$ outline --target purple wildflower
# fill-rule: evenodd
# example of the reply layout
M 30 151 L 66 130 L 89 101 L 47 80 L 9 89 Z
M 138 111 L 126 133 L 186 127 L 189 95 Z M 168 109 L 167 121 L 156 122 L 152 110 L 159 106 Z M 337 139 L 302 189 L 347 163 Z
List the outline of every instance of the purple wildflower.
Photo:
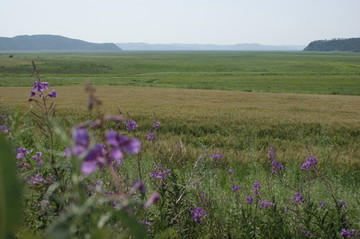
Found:
M 156 166 L 157 170 L 151 172 L 150 177 L 160 179 L 164 179 L 166 176 L 171 174 L 170 171 L 172 170 L 164 168 L 162 165 L 158 165 Z
M 300 192 L 298 192 L 294 195 L 293 199 L 293 203 L 297 204 L 302 203 L 306 202 L 305 201 L 305 200 L 302 196 Z
M 96 186 L 100 186 L 104 184 L 102 180 L 97 180 L 95 183 Z
M 45 181 L 45 180 L 42 175 L 38 174 L 37 173 L 34 177 L 30 177 L 28 180 L 28 183 L 35 185 L 42 183 L 46 182 Z
M 32 160 L 33 158 L 36 162 L 38 166 L 42 166 L 44 163 L 42 160 L 42 152 L 37 152 L 33 157 L 32 155 Z
M 4 132 L 2 133 L 6 134 L 10 131 L 8 131 L 8 127 L 6 126 L 0 126 L 0 132 Z
M 17 166 L 18 168 L 22 168 L 27 167 L 25 168 L 29 169 L 32 167 L 30 165 L 23 161 L 21 161 L 17 163 Z
M 259 190 L 261 189 L 261 185 L 260 182 L 256 181 L 255 181 L 253 185 L 253 192 L 255 195 L 259 195 Z
M 230 174 L 234 173 L 234 170 L 233 169 L 229 169 L 228 172 Z
M 94 172 L 97 168 L 102 166 L 106 164 L 107 162 L 105 157 L 106 155 L 106 151 L 103 145 L 99 144 L 97 144 L 91 149 L 85 157 L 82 163 L 81 167 L 81 171 L 85 174 L 90 174 Z
M 20 160 L 24 158 L 26 154 L 28 154 L 31 152 L 22 147 L 21 147 L 17 149 L 18 155 L 17 153 L 16 158 Z
M 233 192 L 235 192 L 241 190 L 241 186 L 240 186 L 233 184 L 231 188 Z
M 274 160 L 272 162 L 272 170 L 271 170 L 273 174 L 277 173 L 283 170 L 284 170 L 284 168 L 282 164 Z
M 47 94 L 47 96 L 49 96 L 51 98 L 56 98 L 57 96 L 57 92 L 58 91 L 54 90 L 53 91 Z
M 72 134 L 72 137 L 74 141 L 73 152 L 75 155 L 79 155 L 85 151 L 88 147 L 90 143 L 90 139 L 89 134 L 87 130 L 82 128 L 78 128 L 74 130 Z
M 106 136 L 108 145 L 111 147 L 110 156 L 112 160 L 118 161 L 122 159 L 124 155 L 124 152 L 128 154 L 135 154 L 139 153 L 141 148 L 141 144 L 140 141 L 134 138 L 129 138 L 125 136 L 120 135 L 118 132 L 111 130 L 109 131 L 108 131 Z
M 318 159 L 315 157 L 308 157 L 306 162 L 302 164 L 301 169 L 301 170 L 305 170 L 306 171 L 317 167 Z
M 81 167 L 81 171 L 85 174 L 90 174 L 94 172 L 97 168 L 102 166 L 108 163 L 122 163 L 122 158 L 124 157 L 124 153 L 131 154 L 136 154 L 140 151 L 141 145 L 140 141 L 133 138 L 129 138 L 119 134 L 118 132 L 111 130 L 106 133 L 106 138 L 107 142 L 110 147 L 110 152 L 104 145 L 98 144 L 89 149 L 90 139 L 87 129 L 79 128 L 73 131 L 73 139 L 74 141 L 73 152 L 75 155 L 79 155 L 88 150 L 85 156 Z
M 33 92 L 37 93 L 41 93 L 50 88 L 49 87 L 49 86 L 47 82 L 45 82 L 35 81 L 34 84 L 33 88 Z
M 160 197 L 160 193 L 156 192 L 155 191 L 145 203 L 143 207 L 145 208 L 143 209 L 147 209 L 152 205 L 158 201 L 159 201 L 161 196 Z
M 133 131 L 134 129 L 138 128 L 138 124 L 134 121 L 132 120 L 130 120 L 126 122 L 126 130 L 129 132 Z
M 326 205 L 326 203 L 322 201 L 319 201 L 319 204 L 321 208 L 325 207 Z
M 44 181 L 44 183 L 49 184 L 53 183 L 55 179 L 53 178 L 55 177 L 51 176 L 49 178 Z
M 341 236 L 347 238 L 345 237 L 350 238 L 355 238 L 355 231 L 357 230 L 353 229 L 352 229 L 349 231 L 345 229 L 341 229 Z
M 247 196 L 245 199 L 248 204 L 253 204 L 254 196 Z
M 147 190 L 145 185 L 140 181 L 136 181 L 138 182 L 135 182 L 133 186 L 130 190 L 130 192 L 129 190 L 130 194 L 134 193 L 135 191 L 139 190 L 141 194 L 145 194 Z
M 196 207 L 195 209 L 191 210 L 190 211 L 191 217 L 192 215 L 193 219 L 196 223 L 200 223 L 202 218 L 206 215 L 206 211 L 204 210 L 200 207 Z
M 154 128 L 160 128 L 161 126 L 160 122 L 153 122 L 152 125 Z
M 212 159 L 216 160 L 217 159 L 223 159 L 224 157 L 224 155 L 220 154 L 212 154 Z
M 150 141 L 156 141 L 157 139 L 156 135 L 153 133 L 148 133 L 147 136 L 147 140 Z
M 119 146 L 125 153 L 130 154 L 138 154 L 140 151 L 141 147 L 141 143 L 138 139 L 125 137 L 126 136 L 119 136 L 118 143 L 119 141 Z
M 275 147 L 271 146 L 270 146 L 268 150 L 268 159 L 273 160 L 275 160 L 277 157 L 276 151 Z
M 274 203 L 270 202 L 264 200 L 264 202 L 262 199 L 260 202 L 259 200 L 260 208 L 263 209 L 267 209 L 269 207 L 274 207 L 275 205 Z

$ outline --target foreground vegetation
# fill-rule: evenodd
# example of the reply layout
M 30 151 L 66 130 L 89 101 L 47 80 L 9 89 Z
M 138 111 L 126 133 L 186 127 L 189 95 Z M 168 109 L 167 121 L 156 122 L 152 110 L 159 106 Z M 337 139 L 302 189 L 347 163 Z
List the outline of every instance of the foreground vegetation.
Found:
M 162 89 L 145 87 L 99 86 L 59 86 L 48 84 L 35 72 L 35 84 L 31 87 L 1 87 L 0 138 L 0 171 L 0 214 L 1 238 L 11 235 L 21 238 L 203 238 L 359 238 L 360 204 L 359 197 L 360 119 L 359 96 L 253 93 L 215 90 Z

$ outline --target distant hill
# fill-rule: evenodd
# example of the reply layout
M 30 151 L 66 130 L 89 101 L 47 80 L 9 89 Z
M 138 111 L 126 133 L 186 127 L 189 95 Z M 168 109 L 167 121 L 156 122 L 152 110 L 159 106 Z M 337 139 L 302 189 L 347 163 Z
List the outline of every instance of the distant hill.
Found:
M 10 38 L 4 37 L 0 37 L 0 51 L 120 51 L 121 49 L 116 45 L 112 43 L 101 43 L 103 44 L 92 43 L 80 40 L 68 38 L 62 36 L 52 35 L 30 35 L 32 36 L 25 35 Z
M 347 51 L 360 52 L 360 38 L 352 38 L 348 39 L 343 39 L 323 40 L 319 40 L 311 42 L 304 50 L 305 51 Z
M 124 50 L 139 51 L 199 51 L 302 51 L 305 46 L 296 46 L 288 45 L 280 46 L 262 45 L 254 43 L 252 44 L 243 44 L 227 45 L 205 44 L 159 44 L 137 43 L 115 43 Z

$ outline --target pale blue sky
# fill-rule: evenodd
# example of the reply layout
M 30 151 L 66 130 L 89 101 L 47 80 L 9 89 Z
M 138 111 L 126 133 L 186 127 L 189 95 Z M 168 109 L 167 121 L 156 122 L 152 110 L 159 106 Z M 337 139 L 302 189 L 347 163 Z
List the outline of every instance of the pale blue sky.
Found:
M 103 0 L 99 1 L 89 0 L 0 0 L 0 36 L 11 37 L 18 35 L 53 34 L 95 42 L 137 42 L 160 43 L 206 43 L 221 44 L 254 43 L 273 45 L 305 45 L 314 40 L 323 39 L 360 37 L 360 0 Z

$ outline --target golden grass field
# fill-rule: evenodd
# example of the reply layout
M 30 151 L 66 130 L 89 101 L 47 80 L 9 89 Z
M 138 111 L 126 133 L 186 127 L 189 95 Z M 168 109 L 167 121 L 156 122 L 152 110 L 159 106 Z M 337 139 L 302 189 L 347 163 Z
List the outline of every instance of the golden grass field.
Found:
M 136 121 L 149 123 L 152 119 L 161 121 L 164 127 L 164 135 L 171 141 L 181 140 L 186 143 L 193 144 L 196 140 L 200 140 L 215 151 L 226 151 L 235 158 L 250 159 L 250 151 L 255 151 L 256 155 L 266 154 L 266 149 L 269 144 L 275 144 L 279 149 L 279 155 L 302 160 L 306 155 L 306 145 L 310 144 L 317 154 L 321 154 L 325 157 L 332 157 L 331 161 L 342 162 L 360 165 L 360 151 L 359 147 L 360 139 L 360 96 L 323 95 L 280 93 L 256 93 L 229 91 L 177 89 L 136 87 L 108 86 L 97 86 L 96 94 L 103 102 L 102 111 L 106 114 L 115 114 L 120 110 L 129 113 Z M 55 101 L 60 116 L 73 117 L 86 113 L 87 97 L 83 86 L 59 86 L 51 88 L 58 90 L 58 97 Z M 10 106 L 21 106 L 34 105 L 27 101 L 29 95 L 30 87 L 7 87 L 0 89 L 1 101 Z
M 245 118 L 269 121 L 304 122 L 328 124 L 337 123 L 360 124 L 360 96 L 349 96 L 279 93 L 255 93 L 228 91 L 177 89 L 116 86 L 97 86 L 96 94 L 103 102 L 103 109 L 105 113 L 116 113 L 118 109 L 129 112 L 133 115 L 151 115 L 155 114 L 160 118 L 169 119 L 174 118 L 184 120 L 195 119 L 218 118 L 224 120 L 229 119 L 233 120 Z M 62 111 L 86 111 L 87 97 L 83 86 L 59 86 L 54 88 L 58 91 L 59 96 L 56 100 L 57 108 Z M 28 105 L 30 87 L 0 87 L 0 98 L 5 104 L 24 106 Z

